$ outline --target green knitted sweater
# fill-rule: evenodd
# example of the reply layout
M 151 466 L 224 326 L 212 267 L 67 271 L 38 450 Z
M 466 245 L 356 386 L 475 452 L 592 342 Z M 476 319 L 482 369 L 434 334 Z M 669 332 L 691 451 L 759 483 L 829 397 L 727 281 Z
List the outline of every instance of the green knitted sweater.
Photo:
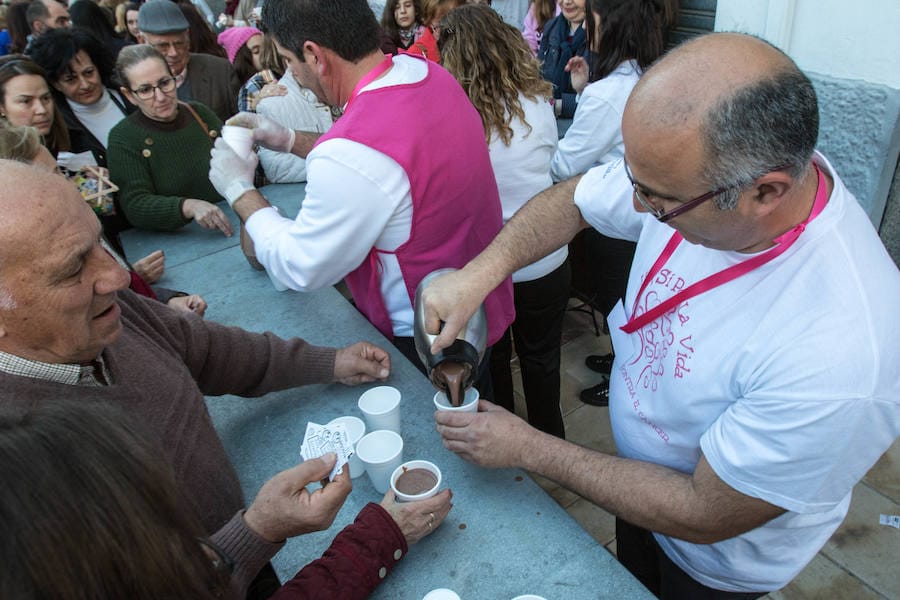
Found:
M 208 179 L 211 146 L 221 127 L 221 120 L 209 109 L 200 103 L 190 102 L 209 130 L 208 135 L 185 107 L 180 107 L 176 119 L 169 123 L 155 121 L 137 111 L 119 122 L 109 133 L 108 164 L 112 181 L 120 188 L 119 201 L 126 218 L 134 227 L 157 230 L 176 230 L 190 221 L 182 216 L 182 204 L 186 197 L 219 203 L 222 199 Z

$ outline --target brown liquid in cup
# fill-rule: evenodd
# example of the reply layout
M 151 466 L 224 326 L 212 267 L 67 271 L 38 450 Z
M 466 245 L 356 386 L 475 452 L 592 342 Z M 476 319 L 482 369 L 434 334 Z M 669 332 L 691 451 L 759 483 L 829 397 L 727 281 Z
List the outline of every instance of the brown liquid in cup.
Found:
M 409 495 L 417 495 L 426 492 L 434 487 L 437 483 L 437 477 L 431 471 L 421 468 L 406 469 L 404 466 L 403 472 L 397 479 L 394 484 L 397 491 Z
M 432 375 L 433 380 L 441 387 L 446 390 L 451 406 L 456 407 L 461 406 L 464 398 L 464 384 L 469 375 L 471 368 L 468 364 L 450 361 L 445 361 L 434 368 Z

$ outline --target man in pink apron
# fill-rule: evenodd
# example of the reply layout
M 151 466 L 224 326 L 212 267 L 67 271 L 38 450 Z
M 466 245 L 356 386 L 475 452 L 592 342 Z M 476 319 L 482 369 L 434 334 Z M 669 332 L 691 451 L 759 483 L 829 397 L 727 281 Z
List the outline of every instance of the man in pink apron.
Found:
M 329 105 L 343 107 L 343 115 L 325 135 L 289 131 L 256 115 L 240 115 L 231 121 L 254 128 L 254 141 L 271 149 L 306 157 L 308 181 L 301 209 L 295 221 L 281 216 L 251 185 L 255 154 L 243 161 L 223 142 L 216 143 L 209 176 L 244 222 L 254 244 L 257 258 L 274 278 L 294 290 L 313 290 L 345 279 L 360 311 L 417 364 L 412 338 L 414 290 L 423 276 L 441 267 L 462 267 L 489 244 L 502 225 L 501 207 L 479 115 L 453 77 L 438 65 L 410 56 L 385 57 L 380 51 L 377 23 L 364 0 L 317 2 L 310 0 L 267 0 L 262 17 L 294 77 Z M 508 277 L 485 298 L 489 345 L 497 341 L 513 319 L 511 283 Z
M 651 68 L 631 94 L 623 117 L 624 159 L 599 166 L 532 199 L 503 230 L 495 243 L 462 271 L 435 281 L 425 292 L 432 322 L 462 323 L 488 290 L 517 268 L 556 248 L 588 224 L 609 236 L 638 242 L 626 295 L 608 317 L 616 357 L 611 374 L 609 410 L 618 456 L 592 451 L 543 434 L 502 409 L 483 401 L 480 413 L 436 416 L 446 446 L 476 463 L 494 467 L 517 466 L 547 476 L 617 516 L 617 558 L 661 598 L 754 598 L 785 586 L 812 559 L 845 518 L 853 487 L 900 434 L 900 276 L 866 215 L 825 157 L 816 152 L 819 107 L 810 81 L 785 54 L 756 37 L 713 33 L 680 46 Z M 447 325 L 432 349 L 444 346 L 456 330 Z M 538 241 L 531 233 L 539 226 L 543 234 Z

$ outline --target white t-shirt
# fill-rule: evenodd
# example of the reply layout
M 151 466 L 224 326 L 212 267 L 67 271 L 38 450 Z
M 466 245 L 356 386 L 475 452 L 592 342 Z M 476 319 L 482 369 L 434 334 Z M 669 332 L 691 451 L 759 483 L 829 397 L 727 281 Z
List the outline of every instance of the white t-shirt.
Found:
M 562 181 L 583 173 L 597 165 L 611 162 L 624 156 L 624 146 L 621 130 L 622 116 L 627 99 L 641 74 L 635 60 L 630 60 L 622 63 L 606 77 L 586 86 L 580 98 L 572 123 L 561 140 L 551 163 L 551 173 L 555 181 Z
M 319 144 L 307 155 L 306 164 L 308 180 L 305 197 L 295 221 L 283 217 L 273 208 L 258 210 L 247 220 L 246 228 L 253 240 L 258 260 L 279 280 L 292 289 L 301 291 L 314 290 L 336 283 L 359 266 L 373 247 L 391 252 L 409 239 L 413 208 L 409 180 L 403 168 L 393 159 L 362 144 L 337 137 Z M 395 336 L 412 336 L 413 309 L 396 258 L 393 254 L 379 254 L 382 266 L 381 291 Z M 365 86 L 361 93 L 379 88 L 422 81 L 427 73 L 427 63 L 415 58 L 401 55 L 393 58 L 393 67 L 382 77 Z
M 530 129 L 518 118 L 511 119 L 510 126 L 514 132 L 509 146 L 505 145 L 496 131 L 492 133 L 489 149 L 490 157 L 500 196 L 504 224 L 531 198 L 552 185 L 549 169 L 549 162 L 557 146 L 558 132 L 552 106 L 545 100 L 531 100 L 520 93 L 519 100 Z M 541 259 L 515 272 L 512 277 L 514 282 L 529 281 L 542 277 L 560 266 L 567 258 L 567 246 L 563 246 Z
M 769 591 L 783 587 L 810 561 L 844 519 L 853 487 L 900 434 L 900 321 L 895 314 L 900 302 L 900 275 L 862 209 L 821 154 L 815 160 L 834 180 L 834 189 L 822 213 L 810 223 L 791 249 L 762 267 L 682 303 L 675 310 L 629 336 L 619 329 L 630 315 L 641 282 L 674 232 L 670 227 L 633 210 L 630 187 L 621 162 L 591 170 L 579 183 L 574 197 L 587 222 L 608 235 L 622 235 L 639 241 L 624 302 L 615 308 L 608 319 L 616 355 L 610 386 L 610 415 L 619 454 L 691 473 L 702 453 L 718 476 L 732 488 L 786 509 L 786 513 L 760 527 L 721 542 L 702 546 L 655 533 L 663 550 L 681 568 L 704 585 L 730 591 Z M 749 257 L 682 242 L 641 296 L 640 311 L 656 305 L 682 288 Z

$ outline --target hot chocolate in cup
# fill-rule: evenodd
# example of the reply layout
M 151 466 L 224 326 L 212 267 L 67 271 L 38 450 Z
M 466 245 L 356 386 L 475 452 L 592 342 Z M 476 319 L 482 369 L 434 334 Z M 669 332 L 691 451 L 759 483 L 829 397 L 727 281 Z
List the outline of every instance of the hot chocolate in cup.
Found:
M 442 477 L 440 469 L 431 462 L 422 460 L 412 460 L 401 464 L 392 474 L 390 482 L 398 501 L 407 502 L 428 499 L 437 493 L 441 483 Z
M 473 387 L 467 390 L 464 397 L 462 405 L 457 407 L 451 406 L 450 402 L 446 393 L 442 391 L 437 391 L 432 399 L 437 410 L 442 411 L 471 412 L 477 412 L 478 408 L 479 393 L 477 389 Z

